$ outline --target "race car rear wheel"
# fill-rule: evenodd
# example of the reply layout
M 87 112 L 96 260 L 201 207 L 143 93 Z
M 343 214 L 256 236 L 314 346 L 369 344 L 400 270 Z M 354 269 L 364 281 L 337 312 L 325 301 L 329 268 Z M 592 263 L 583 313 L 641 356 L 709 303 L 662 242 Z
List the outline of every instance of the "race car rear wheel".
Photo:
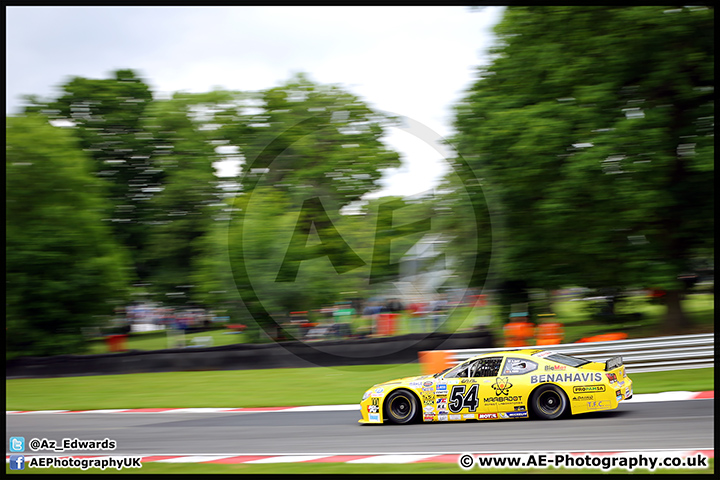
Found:
M 533 392 L 531 400 L 532 411 L 541 419 L 556 419 L 560 417 L 567 411 L 568 401 L 563 391 L 558 387 L 554 385 L 542 385 Z
M 385 411 L 390 422 L 397 424 L 405 424 L 410 423 L 416 420 L 419 411 L 418 406 L 418 402 L 415 396 L 407 390 L 397 390 L 390 393 L 385 401 Z

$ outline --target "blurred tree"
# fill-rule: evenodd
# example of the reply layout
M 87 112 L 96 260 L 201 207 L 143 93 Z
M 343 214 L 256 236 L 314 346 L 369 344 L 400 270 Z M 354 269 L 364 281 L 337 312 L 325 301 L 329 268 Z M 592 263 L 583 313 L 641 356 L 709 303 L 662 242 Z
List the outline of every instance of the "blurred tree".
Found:
M 225 315 L 230 317 L 230 322 L 245 324 L 248 328 L 246 335 L 252 340 L 257 340 L 259 328 L 250 317 L 238 290 L 231 265 L 241 260 L 229 258 L 228 244 L 233 241 L 229 229 L 229 222 L 219 215 L 211 225 L 206 235 L 198 238 L 195 243 L 199 250 L 198 254 L 193 260 L 191 282 L 193 286 L 191 290 L 191 297 L 201 304 L 224 311 Z M 227 199 L 223 201 L 226 210 L 231 209 L 232 199 Z
M 392 119 L 373 111 L 361 100 L 336 86 L 317 85 L 300 73 L 279 87 L 262 91 L 253 96 L 237 97 L 235 106 L 227 103 L 215 109 L 213 119 L 220 127 L 214 133 L 217 139 L 237 147 L 244 159 L 241 192 L 233 202 L 234 213 L 226 230 L 227 240 L 226 251 L 216 242 L 223 242 L 216 232 L 203 244 L 208 254 L 230 258 L 234 282 L 252 315 L 264 328 L 272 327 L 278 318 L 293 310 L 305 310 L 333 302 L 357 280 L 361 270 L 367 280 L 369 255 L 363 258 L 357 253 L 353 238 L 364 235 L 359 231 L 349 231 L 344 225 L 354 221 L 339 214 L 341 209 L 376 188 L 383 169 L 399 166 L 399 154 L 388 149 L 381 140 L 385 127 L 392 124 Z M 207 258 L 200 261 L 203 266 L 197 277 L 206 281 L 204 291 L 222 291 L 211 278 L 211 272 L 218 272 L 218 263 Z
M 377 183 L 384 169 L 398 167 L 400 163 L 398 152 L 390 151 L 381 140 L 385 128 L 393 124 L 393 119 L 370 108 L 365 102 L 337 86 L 316 84 L 307 79 L 304 74 L 298 74 L 282 85 L 259 93 L 252 108 L 230 117 L 217 115 L 226 122 L 219 133 L 233 145 L 238 145 L 246 160 L 242 181 L 243 191 L 249 193 L 258 185 L 270 186 L 287 194 L 296 207 L 311 196 L 323 197 L 335 204 L 333 208 L 338 210 L 378 187 Z
M 80 147 L 94 159 L 93 172 L 106 181 L 107 195 L 110 199 L 105 217 L 112 219 L 112 227 L 115 235 L 123 245 L 127 246 L 132 257 L 138 279 L 143 280 L 149 273 L 142 259 L 148 241 L 149 201 L 161 180 L 161 172 L 151 166 L 152 140 L 144 130 L 142 123 L 146 108 L 152 100 L 152 94 L 148 85 L 131 70 L 116 70 L 109 79 L 90 79 L 76 76 L 61 87 L 63 93 L 56 99 L 45 103 L 29 96 L 30 105 L 26 109 L 26 113 L 41 112 L 53 119 L 71 123 L 73 132 L 80 141 Z
M 492 218 L 490 213 L 483 180 L 476 177 L 468 162 L 457 154 L 454 158 L 448 159 L 452 164 L 452 170 L 441 182 L 434 197 L 428 200 L 433 207 L 437 228 L 448 238 L 448 243 L 442 248 L 453 263 L 453 267 L 458 277 L 464 279 L 461 285 L 480 291 L 487 287 L 492 287 L 493 279 L 491 264 L 497 232 L 493 230 Z
M 109 318 L 116 306 L 127 300 L 131 269 L 125 249 L 114 241 L 109 224 L 101 219 L 106 207 L 101 184 L 91 173 L 91 162 L 81 150 L 69 131 L 49 125 L 46 117 L 33 115 L 25 117 L 6 117 L 6 356 L 74 354 L 84 350 L 83 327 L 98 326 L 100 318 Z
M 592 287 L 643 286 L 667 289 L 666 330 L 677 331 L 689 325 L 680 305 L 682 285 L 678 279 L 694 256 L 712 250 L 714 243 L 713 129 L 714 121 L 714 10 L 706 7 L 583 7 L 509 7 L 496 29 L 499 39 L 491 65 L 479 70 L 479 77 L 457 109 L 455 146 L 486 183 L 486 191 L 499 218 L 492 224 L 499 232 L 501 248 L 496 251 L 506 279 L 525 279 L 530 287 L 552 288 L 570 284 Z
M 220 156 L 216 151 L 214 127 L 209 124 L 211 117 L 209 113 L 218 102 L 231 101 L 233 94 L 228 92 L 215 91 L 201 94 L 176 93 L 172 99 L 155 101 L 146 111 L 142 129 L 152 140 L 153 150 L 149 161 L 155 170 L 162 173 L 162 182 L 147 202 L 150 227 L 147 238 L 147 245 L 141 258 L 148 270 L 147 281 L 151 284 L 150 289 L 163 297 L 164 302 L 180 305 L 191 301 L 193 264 L 200 253 L 199 241 L 209 230 L 214 218 L 223 206 L 214 167 Z

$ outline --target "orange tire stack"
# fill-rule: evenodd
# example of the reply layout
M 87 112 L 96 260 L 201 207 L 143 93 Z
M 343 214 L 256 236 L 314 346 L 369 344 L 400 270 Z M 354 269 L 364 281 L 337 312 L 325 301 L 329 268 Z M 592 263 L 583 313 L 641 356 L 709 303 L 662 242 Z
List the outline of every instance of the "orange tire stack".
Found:
M 562 343 L 564 336 L 564 332 L 562 324 L 557 322 L 543 322 L 538 326 L 537 331 L 536 345 L 556 345 Z
M 523 316 L 507 324 L 506 324 L 503 330 L 505 341 L 505 347 L 523 347 L 531 345 L 531 342 L 534 336 L 534 332 L 535 328 L 533 324 L 527 321 Z

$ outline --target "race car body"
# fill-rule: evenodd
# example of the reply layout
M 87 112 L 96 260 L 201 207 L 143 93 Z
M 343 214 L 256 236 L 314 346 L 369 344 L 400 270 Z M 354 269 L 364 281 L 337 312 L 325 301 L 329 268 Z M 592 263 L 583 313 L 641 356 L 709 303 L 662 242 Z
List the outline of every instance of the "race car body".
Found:
M 361 424 L 381 424 L 385 422 L 403 424 L 416 422 L 512 419 L 534 417 L 544 419 L 556 419 L 567 415 L 616 409 L 620 401 L 632 398 L 632 381 L 627 377 L 621 356 L 610 358 L 603 364 L 550 351 L 526 349 L 522 350 L 487 353 L 471 358 L 451 368 L 433 375 L 426 375 L 395 380 L 376 385 L 365 392 L 361 404 Z

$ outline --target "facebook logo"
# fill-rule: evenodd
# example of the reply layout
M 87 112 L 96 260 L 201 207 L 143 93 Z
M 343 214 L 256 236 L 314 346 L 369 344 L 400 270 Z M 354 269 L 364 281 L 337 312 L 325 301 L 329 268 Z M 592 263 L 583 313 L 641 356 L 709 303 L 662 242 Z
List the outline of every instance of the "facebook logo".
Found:
M 24 455 L 11 455 L 10 458 L 9 465 L 11 470 L 24 470 L 25 464 L 25 462 Z
M 9 447 L 11 452 L 24 452 L 25 446 L 25 441 L 24 437 L 10 437 Z

